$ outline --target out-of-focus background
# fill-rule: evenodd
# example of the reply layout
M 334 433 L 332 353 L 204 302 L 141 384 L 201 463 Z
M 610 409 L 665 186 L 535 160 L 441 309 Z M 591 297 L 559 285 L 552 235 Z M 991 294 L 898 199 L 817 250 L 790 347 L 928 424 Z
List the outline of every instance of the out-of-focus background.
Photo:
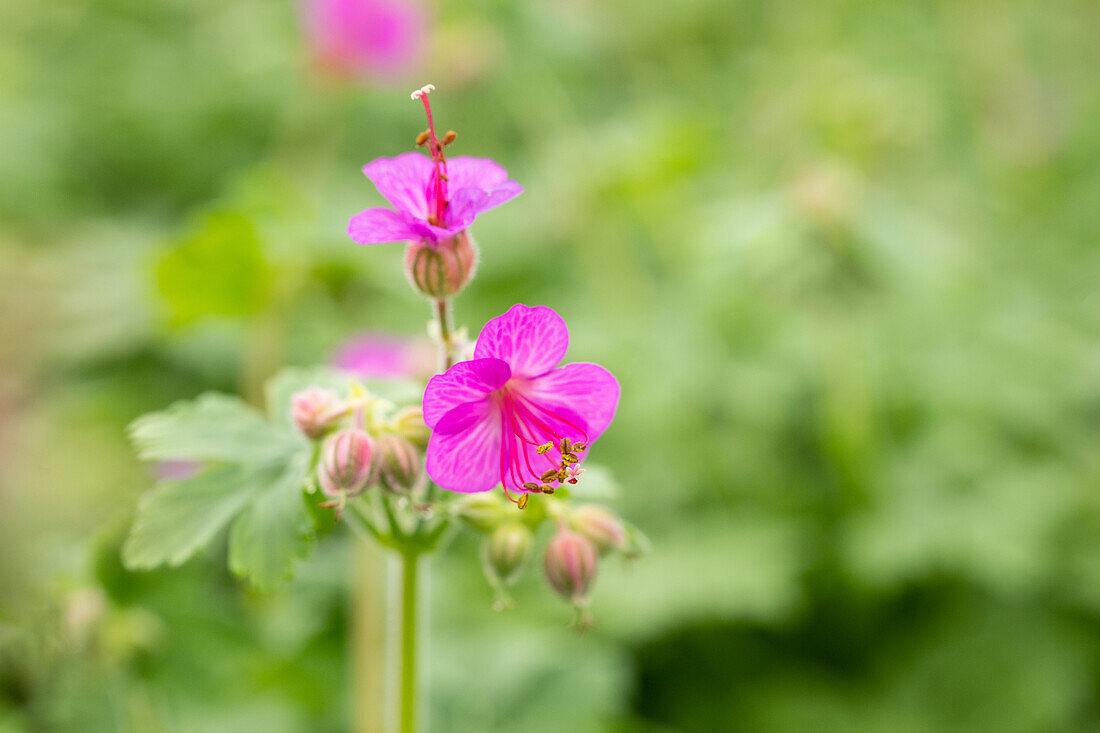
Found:
M 624 392 L 618 418 L 593 453 L 621 485 L 615 507 L 650 534 L 655 552 L 632 566 L 604 565 L 592 608 L 600 624 L 579 638 L 566 629 L 567 612 L 534 571 L 517 588 L 518 609 L 495 614 L 470 537 L 433 564 L 430 658 L 430 727 L 451 732 L 1090 731 L 1100 728 L 1100 488 L 1100 5 L 1069 0 L 948 2 L 703 0 L 651 3 L 603 0 L 364 1 L 355 14 L 328 19 L 317 3 L 265 0 L 0 0 L 0 731 L 343 731 L 355 713 L 348 606 L 352 542 L 340 532 L 326 537 L 293 582 L 271 596 L 251 592 L 225 570 L 223 539 L 179 570 L 125 572 L 118 550 L 151 469 L 136 461 L 123 430 L 136 415 L 213 388 L 260 400 L 260 384 L 281 365 L 324 362 L 357 331 L 421 334 L 429 312 L 401 276 L 402 246 L 357 247 L 343 234 L 350 215 L 382 201 L 358 169 L 370 159 L 410 149 L 424 117 L 407 93 L 430 80 L 438 124 L 459 134 L 452 153 L 491 156 L 505 164 L 527 193 L 476 222 L 483 258 L 478 277 L 457 303 L 457 318 L 474 329 L 515 302 L 553 305 L 572 327 L 571 359 L 599 361 L 618 375 Z

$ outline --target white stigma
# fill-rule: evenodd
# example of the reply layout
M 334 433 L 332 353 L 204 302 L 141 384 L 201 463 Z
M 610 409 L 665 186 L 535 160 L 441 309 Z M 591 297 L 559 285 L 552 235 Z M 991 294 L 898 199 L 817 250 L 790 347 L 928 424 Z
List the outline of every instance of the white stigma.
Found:
M 416 90 L 411 93 L 410 98 L 414 100 L 419 99 L 431 92 L 435 90 L 435 86 L 431 84 L 428 84 Z

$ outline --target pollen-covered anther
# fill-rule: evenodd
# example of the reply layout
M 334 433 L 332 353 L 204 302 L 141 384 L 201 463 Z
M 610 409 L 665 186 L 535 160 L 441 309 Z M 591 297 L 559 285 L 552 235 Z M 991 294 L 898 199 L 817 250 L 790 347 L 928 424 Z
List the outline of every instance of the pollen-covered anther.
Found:
M 518 508 L 521 510 L 525 509 L 528 505 L 530 494 L 524 492 L 520 497 L 517 503 Z
M 454 142 L 457 137 L 457 133 L 452 130 L 448 130 L 440 141 L 442 146 L 447 146 Z
M 587 447 L 587 443 L 583 442 L 577 442 L 573 444 L 573 451 L 571 452 L 578 453 L 583 452 Z
M 560 473 L 560 469 L 556 468 L 552 468 L 545 471 L 540 475 L 540 481 L 544 482 L 544 483 L 559 479 Z
M 541 487 L 537 484 L 533 482 L 525 482 L 523 485 L 524 490 L 531 492 L 537 492 L 541 491 Z
M 563 454 L 572 453 L 573 444 L 571 440 L 567 437 L 563 437 L 560 442 L 560 452 Z
M 553 442 L 547 442 L 547 443 L 537 446 L 536 450 L 538 454 L 543 455 L 549 452 L 553 446 Z
M 410 98 L 414 100 L 419 99 L 426 95 L 435 90 L 435 86 L 431 84 L 428 84 L 414 91 L 410 94 Z
M 427 143 L 430 138 L 430 130 L 425 130 L 418 134 L 415 143 L 417 147 L 421 147 Z
M 548 494 L 552 494 L 557 490 L 553 486 L 546 484 L 542 484 L 539 488 L 541 493 Z
M 562 453 L 561 459 L 563 464 L 575 464 L 579 462 L 579 458 L 575 454 L 571 453 Z

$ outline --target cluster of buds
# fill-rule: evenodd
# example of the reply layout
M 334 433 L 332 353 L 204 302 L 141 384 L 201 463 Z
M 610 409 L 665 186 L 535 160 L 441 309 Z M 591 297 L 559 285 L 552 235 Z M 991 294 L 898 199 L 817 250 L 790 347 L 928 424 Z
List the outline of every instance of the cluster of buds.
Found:
M 418 484 L 423 468 L 422 449 L 430 434 L 423 421 L 422 407 L 413 406 L 397 409 L 391 404 L 374 396 L 353 382 L 349 399 L 342 399 L 333 391 L 315 386 L 294 394 L 291 399 L 291 419 L 302 433 L 319 444 L 316 465 L 316 484 L 328 500 L 318 506 L 334 509 L 338 518 L 349 500 L 377 485 L 391 493 L 408 493 Z
M 526 511 L 519 520 L 513 508 L 495 492 L 467 496 L 455 503 L 455 513 L 470 527 L 483 535 L 482 548 L 483 567 L 488 580 L 499 594 L 494 606 L 498 609 L 508 605 L 507 589 L 519 580 L 535 552 L 535 531 L 542 522 L 553 522 L 555 533 L 543 552 L 542 567 L 546 581 L 553 591 L 578 609 L 578 618 L 583 625 L 583 611 L 587 606 L 601 560 L 614 553 L 627 557 L 634 555 L 637 549 L 629 538 L 625 523 L 610 509 L 596 504 L 573 505 L 562 493 L 538 505 L 539 511 Z

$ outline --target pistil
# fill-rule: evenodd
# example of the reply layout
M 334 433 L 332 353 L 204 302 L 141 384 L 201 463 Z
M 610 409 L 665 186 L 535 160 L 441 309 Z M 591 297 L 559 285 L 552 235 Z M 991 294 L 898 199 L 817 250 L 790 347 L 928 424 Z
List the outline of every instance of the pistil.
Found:
M 429 84 L 411 93 L 411 99 L 420 99 L 423 104 L 429 128 L 419 135 L 416 142 L 417 146 L 427 145 L 434 164 L 434 171 L 430 182 L 431 196 L 428 219 L 429 223 L 442 227 L 447 204 L 447 193 L 446 184 L 448 180 L 444 147 L 454 141 L 456 135 L 452 130 L 446 133 L 442 141 L 437 137 L 432 113 L 427 94 L 435 90 L 434 85 Z

